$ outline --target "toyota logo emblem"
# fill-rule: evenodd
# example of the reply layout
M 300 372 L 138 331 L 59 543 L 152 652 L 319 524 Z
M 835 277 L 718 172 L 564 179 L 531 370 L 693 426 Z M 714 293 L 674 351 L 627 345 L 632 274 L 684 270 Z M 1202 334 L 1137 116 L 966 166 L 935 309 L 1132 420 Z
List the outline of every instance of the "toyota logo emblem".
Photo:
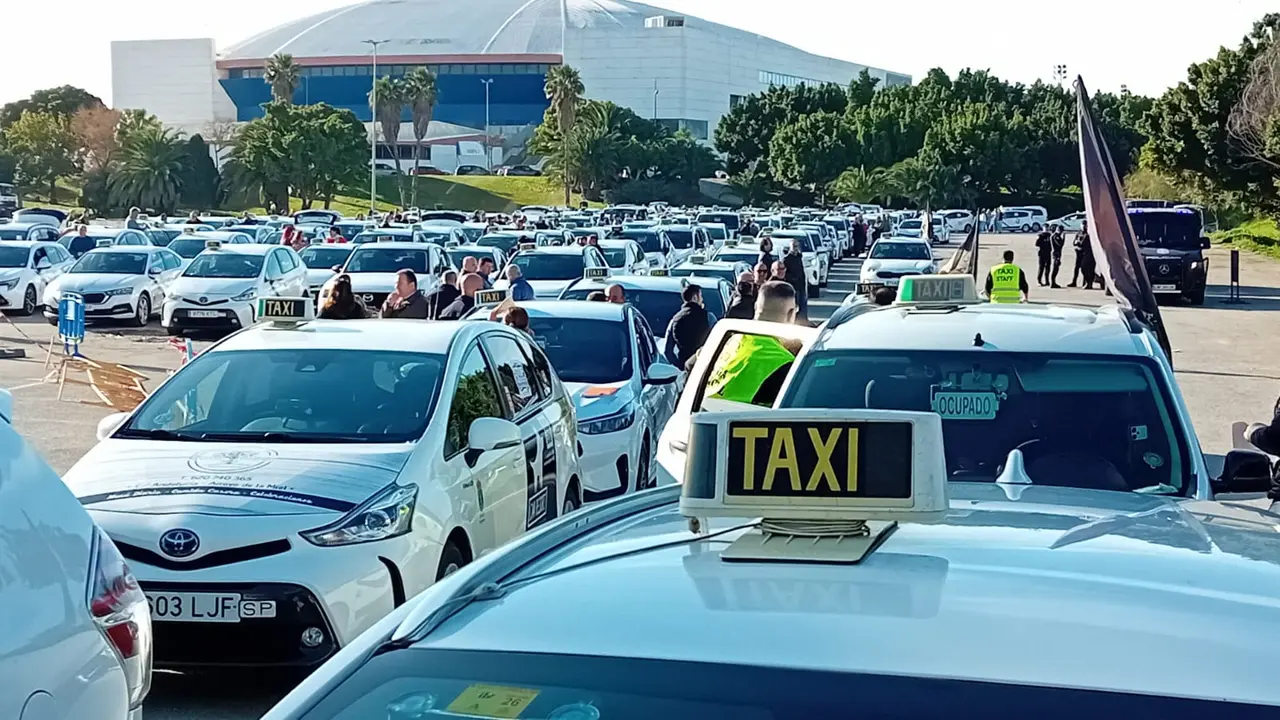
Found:
M 178 528 L 167 531 L 159 539 L 159 548 L 164 554 L 174 558 L 186 558 L 196 553 L 200 545 L 199 537 L 191 530 Z
M 206 296 L 203 296 L 199 297 L 198 302 L 202 304 L 206 304 L 208 302 L 208 298 Z
M 1169 274 L 1170 270 L 1170 266 L 1167 264 L 1161 264 L 1158 268 L 1158 274 L 1165 275 Z

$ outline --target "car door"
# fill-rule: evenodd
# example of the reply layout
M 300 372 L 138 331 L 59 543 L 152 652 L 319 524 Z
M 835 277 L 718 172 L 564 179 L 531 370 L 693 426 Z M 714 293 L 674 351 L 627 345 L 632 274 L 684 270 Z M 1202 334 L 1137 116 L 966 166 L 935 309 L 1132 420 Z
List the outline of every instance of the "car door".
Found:
M 281 253 L 280 259 L 284 275 L 285 284 L 291 297 L 306 297 L 308 289 L 306 278 L 306 269 L 296 252 L 289 248 L 283 248 L 277 251 Z
M 548 438 L 551 452 L 548 459 L 555 463 L 557 506 L 563 510 L 568 495 L 570 479 L 577 474 L 577 423 L 575 410 L 571 399 L 554 378 L 549 360 L 542 349 L 533 339 L 523 333 L 516 333 L 515 337 L 525 356 L 533 373 L 533 384 L 543 404 L 540 411 L 546 423 L 546 429 L 542 431 Z M 581 500 L 580 488 L 576 502 Z
M 719 412 L 752 409 L 758 410 L 760 406 L 716 398 L 707 397 L 708 379 L 723 370 L 743 334 L 774 338 L 797 354 L 797 360 L 817 335 L 818 329 L 805 326 L 735 319 L 721 321 L 716 324 L 695 359 L 673 413 L 661 435 L 657 450 L 657 462 L 659 470 L 658 484 L 672 483 L 683 477 L 691 416 L 694 412 Z
M 554 432 L 545 409 L 549 402 L 538 392 L 534 370 L 515 339 L 503 332 L 490 332 L 481 337 L 484 349 L 494 368 L 504 401 L 506 417 L 520 428 L 525 452 L 525 488 L 518 496 L 524 498 L 524 523 L 517 528 L 505 523 L 499 526 L 499 542 L 505 542 L 527 529 L 532 529 L 558 516 L 561 509 L 558 500 L 565 490 L 557 486 L 559 470 Z M 508 497 L 516 497 L 514 490 Z M 512 534 L 503 536 L 504 531 Z
M 262 283 L 266 292 L 262 294 L 269 296 L 280 297 L 288 295 L 288 288 L 285 282 L 280 249 L 273 249 L 268 255 L 264 265 Z
M 641 395 L 642 403 L 652 437 L 658 437 L 674 409 L 678 391 L 674 382 L 660 385 L 648 384 L 643 382 L 653 364 L 660 362 L 665 363 L 666 359 L 660 356 L 651 328 L 639 312 L 632 309 L 628 312 L 631 316 L 630 323 L 635 341 L 637 374 L 641 381 Z M 655 458 L 649 457 L 649 467 L 653 467 L 652 463 Z M 651 442 L 651 449 L 656 445 Z
M 522 447 L 491 451 L 478 455 L 469 452 L 468 435 L 472 422 L 480 418 L 503 418 L 505 413 L 497 378 L 478 342 L 472 342 L 463 354 L 452 393 L 443 450 L 446 478 L 423 478 L 432 485 L 439 483 L 451 501 L 456 523 L 467 528 L 475 556 L 479 557 L 500 545 L 499 536 L 510 538 L 513 526 L 522 532 L 524 528 L 524 490 L 526 486 Z
M 146 273 L 148 295 L 150 295 L 153 308 L 160 308 L 165 300 L 165 285 L 162 281 L 162 277 L 165 271 L 165 266 L 163 258 L 159 252 L 153 252 L 149 254 Z

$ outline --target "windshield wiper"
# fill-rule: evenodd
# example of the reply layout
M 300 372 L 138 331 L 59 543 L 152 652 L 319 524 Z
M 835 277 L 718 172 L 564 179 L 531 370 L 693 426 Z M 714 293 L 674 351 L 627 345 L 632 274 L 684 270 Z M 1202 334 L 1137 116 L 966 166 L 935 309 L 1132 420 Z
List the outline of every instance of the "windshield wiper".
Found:
M 264 431 L 262 432 L 211 432 L 201 433 L 199 438 L 203 440 L 220 441 L 233 441 L 295 443 L 358 442 L 368 442 L 372 440 L 372 436 L 348 434 L 328 433 L 307 433 L 303 434 L 280 431 Z
M 195 441 L 202 439 L 199 435 L 192 433 L 175 432 L 163 429 L 124 428 L 115 433 L 114 437 L 121 438 L 132 438 L 162 440 Z

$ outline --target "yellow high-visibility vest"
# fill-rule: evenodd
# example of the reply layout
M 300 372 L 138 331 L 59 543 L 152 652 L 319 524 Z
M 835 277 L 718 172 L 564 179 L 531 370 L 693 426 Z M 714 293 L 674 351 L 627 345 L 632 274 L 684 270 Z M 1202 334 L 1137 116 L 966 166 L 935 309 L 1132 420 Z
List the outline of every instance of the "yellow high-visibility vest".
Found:
M 751 404 L 763 384 L 777 370 L 795 359 L 791 352 L 773 337 L 744 334 L 730 340 L 737 347 L 724 349 L 723 353 L 728 359 L 719 365 L 708 380 L 706 393 L 708 397 Z
M 1018 265 L 1010 263 L 1003 263 L 992 268 L 990 272 L 992 281 L 992 285 L 989 298 L 992 303 L 1010 303 L 1015 304 L 1021 302 L 1021 283 L 1022 271 Z

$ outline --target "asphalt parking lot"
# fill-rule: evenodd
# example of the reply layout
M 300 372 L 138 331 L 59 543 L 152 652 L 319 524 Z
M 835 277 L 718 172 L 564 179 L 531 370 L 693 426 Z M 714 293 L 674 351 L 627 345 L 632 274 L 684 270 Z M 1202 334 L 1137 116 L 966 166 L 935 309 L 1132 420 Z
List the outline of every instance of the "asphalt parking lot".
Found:
M 1245 253 L 1240 258 L 1242 304 L 1227 304 L 1229 251 L 1216 248 L 1210 251 L 1210 286 L 1205 306 L 1178 305 L 1162 308 L 1171 338 L 1178 379 L 1205 452 L 1224 453 L 1231 445 L 1230 425 L 1237 420 L 1254 421 L 1268 419 L 1280 390 L 1280 354 L 1275 353 L 1275 338 L 1280 337 L 1280 263 Z M 46 382 L 46 352 L 55 330 L 39 315 L 0 323 L 0 348 L 23 348 L 26 359 L 0 360 L 0 386 L 11 389 L 15 399 L 15 424 L 59 472 L 64 472 L 94 444 L 97 422 L 113 411 L 87 403 L 95 398 L 86 386 L 68 385 L 60 402 L 57 385 Z M 286 681 L 260 676 L 181 676 L 159 673 L 146 706 L 147 720 L 237 720 L 260 717 L 289 686 Z M 125 364 L 148 376 L 147 388 L 152 389 L 180 364 L 183 355 L 155 323 L 148 328 L 92 327 L 80 351 L 91 359 Z M 811 302 L 811 317 L 826 318 L 855 287 L 861 262 L 847 260 L 833 268 L 830 287 Z M 981 253 L 984 269 L 994 263 L 1004 249 L 1014 249 L 1018 263 L 1032 276 L 1036 265 L 1032 237 L 1025 235 L 984 236 Z M 1032 286 L 1032 300 L 1098 304 L 1109 301 L 1102 292 L 1068 288 L 1050 289 Z M 1070 280 L 1071 258 L 1066 259 L 1058 281 L 1065 286 Z M 208 340 L 196 340 L 197 350 L 208 346 Z M 952 250 L 940 245 L 939 254 L 946 257 Z

